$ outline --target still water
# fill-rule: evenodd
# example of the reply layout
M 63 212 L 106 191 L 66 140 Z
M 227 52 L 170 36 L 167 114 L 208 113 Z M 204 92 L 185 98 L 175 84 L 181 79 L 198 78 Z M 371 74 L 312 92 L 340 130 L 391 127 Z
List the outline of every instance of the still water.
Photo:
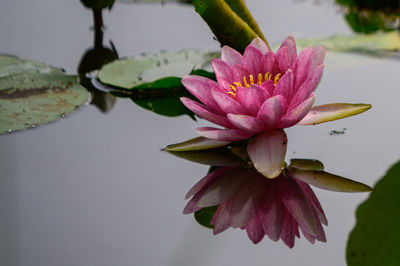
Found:
M 297 240 L 294 248 L 290 250 L 281 242 L 275 243 L 266 238 L 255 246 L 243 231 L 230 229 L 215 237 L 211 231 L 198 225 L 190 215 L 183 216 L 184 196 L 188 189 L 207 172 L 207 167 L 184 161 L 160 151 L 165 145 L 197 136 L 194 127 L 208 124 L 203 121 L 196 123 L 187 116 L 174 118 L 160 116 L 135 105 L 131 100 L 118 98 L 111 112 L 104 114 L 92 106 L 84 106 L 78 111 L 53 123 L 26 131 L 0 136 L 1 157 L 0 200 L 0 265 L 20 266 L 81 265 L 193 265 L 345 265 L 345 248 L 348 235 L 355 223 L 354 210 L 369 195 L 336 193 L 314 189 L 328 217 L 329 225 L 325 230 L 328 242 L 311 245 L 303 238 Z M 397 107 L 399 96 L 399 61 L 350 54 L 327 53 L 324 76 L 317 90 L 316 105 L 334 102 L 370 103 L 374 108 L 361 115 L 313 127 L 299 126 L 286 130 L 289 140 L 287 158 L 313 158 L 323 162 L 327 171 L 354 179 L 372 186 L 399 157 L 397 140 L 400 132 Z M 2 1 L 0 12 L 0 53 L 12 54 L 62 67 L 70 74 L 76 73 L 78 64 L 85 51 L 93 46 L 92 14 L 77 1 L 48 0 L 32 1 Z M 115 4 L 112 10 L 104 12 L 105 32 L 105 43 L 112 39 L 120 57 L 142 53 L 191 48 L 206 50 L 218 50 L 219 46 L 206 25 L 191 7 L 174 4 L 161 5 Z M 297 38 L 311 38 L 352 33 L 336 6 L 329 1 L 274 1 L 248 0 L 248 6 L 270 43 L 279 43 L 290 33 Z M 345 134 L 329 135 L 330 131 L 344 129 Z

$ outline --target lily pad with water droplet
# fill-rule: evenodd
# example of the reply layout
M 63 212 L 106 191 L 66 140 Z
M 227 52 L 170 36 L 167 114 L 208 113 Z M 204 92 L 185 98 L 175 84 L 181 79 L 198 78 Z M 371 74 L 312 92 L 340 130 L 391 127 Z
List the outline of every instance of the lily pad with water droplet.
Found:
M 150 82 L 168 76 L 181 77 L 189 73 L 194 69 L 210 67 L 210 60 L 215 57 L 219 56 L 217 52 L 206 52 L 195 50 L 183 50 L 176 52 L 161 52 L 157 54 L 148 54 L 116 60 L 102 67 L 98 74 L 98 78 L 102 83 L 126 89 L 135 89 L 135 87 L 141 84 Z
M 87 102 L 89 94 L 77 81 L 77 77 L 56 73 L 43 74 L 32 71 L 27 72 L 7 75 L 0 78 L 0 133 L 4 133 L 24 129 L 51 122 L 68 114 Z

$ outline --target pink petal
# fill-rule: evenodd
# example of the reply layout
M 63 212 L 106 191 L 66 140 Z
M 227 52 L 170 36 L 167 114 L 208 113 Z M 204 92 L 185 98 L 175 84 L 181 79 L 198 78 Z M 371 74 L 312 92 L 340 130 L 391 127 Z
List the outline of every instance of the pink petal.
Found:
M 282 188 L 283 190 L 282 197 L 282 201 L 286 208 L 293 217 L 298 223 L 300 228 L 310 234 L 316 236 L 317 234 L 317 222 L 315 218 L 313 213 L 312 208 L 307 200 L 304 195 L 303 192 L 295 180 L 288 177 L 283 184 Z
M 271 51 L 269 51 L 265 54 L 264 58 L 263 73 L 267 73 L 268 72 L 274 75 L 277 74 L 278 70 L 278 63 L 276 59 L 276 55 Z
M 211 112 L 207 106 L 201 104 L 190 99 L 185 97 L 181 97 L 181 100 L 184 105 L 193 112 L 200 117 L 201 117 L 211 122 L 222 126 L 228 128 L 235 128 L 229 121 L 225 116 L 222 116 Z
M 360 104 L 338 103 L 333 104 L 329 104 L 318 106 L 313 107 L 307 114 L 298 124 L 305 125 L 313 125 L 340 119 L 359 114 L 366 111 L 371 108 L 371 104 Z
M 223 113 L 215 101 L 211 94 L 211 90 L 221 90 L 218 84 L 212 80 L 199 76 L 190 75 L 182 78 L 182 83 L 188 91 L 203 103 L 211 108 L 212 111 L 219 114 Z
M 189 190 L 185 196 L 185 199 L 187 199 L 191 197 L 197 193 L 203 188 L 207 185 L 208 185 L 218 177 L 228 171 L 232 169 L 232 167 L 221 167 L 213 171 L 209 174 L 203 178 L 198 182 Z
M 291 65 L 290 62 L 289 58 L 288 49 L 285 45 L 284 47 L 279 48 L 276 54 L 276 56 L 278 63 L 279 68 L 281 73 L 285 73 Z
M 222 111 L 226 113 L 241 114 L 249 114 L 248 110 L 231 96 L 230 94 L 219 92 L 221 91 L 212 90 L 212 96 L 214 100 L 218 105 Z
M 233 71 L 231 67 L 225 61 L 218 59 L 212 59 L 211 62 L 214 71 L 218 82 L 220 86 L 226 90 L 229 90 L 229 85 L 236 81 L 234 78 Z
M 258 133 L 264 130 L 265 126 L 263 122 L 257 118 L 255 117 L 246 115 L 242 115 L 228 114 L 227 117 L 228 119 L 236 128 L 244 130 L 249 132 Z
M 294 108 L 301 103 L 306 99 L 310 97 L 311 93 L 313 93 L 321 79 L 324 67 L 324 65 L 320 65 L 313 71 L 299 88 L 293 97 L 289 105 L 289 109 L 293 109 Z
M 326 50 L 325 46 L 320 46 L 315 48 L 314 47 L 309 72 L 310 73 L 320 65 L 323 64 L 324 59 L 326 54 Z
M 218 208 L 211 221 L 210 224 L 214 225 L 213 234 L 218 234 L 224 231 L 230 227 L 231 225 L 231 206 L 230 202 L 226 202 L 226 203 L 221 204 Z
M 223 46 L 221 53 L 221 59 L 227 63 L 228 65 L 232 67 L 236 65 L 236 64 L 240 64 L 242 59 L 242 55 L 240 53 L 228 46 Z
M 300 86 L 306 79 L 308 76 L 312 59 L 313 50 L 312 47 L 308 47 L 300 52 L 299 56 L 297 57 L 293 66 L 295 77 L 294 89 L 297 90 Z
M 249 45 L 245 50 L 242 59 L 242 66 L 243 66 L 252 74 L 256 77 L 262 70 L 263 66 L 263 58 L 264 54 L 257 49 L 256 47 Z
M 263 238 L 265 234 L 260 221 L 258 217 L 256 216 L 251 220 L 249 221 L 245 227 L 246 230 L 248 235 L 249 239 L 255 244 L 259 243 Z
M 221 129 L 210 127 L 201 127 L 196 129 L 198 133 L 202 136 L 207 138 L 212 139 L 227 141 L 237 141 L 245 139 L 250 137 L 252 134 L 246 131 L 234 129 Z
M 284 41 L 281 46 L 282 47 L 287 47 L 288 51 L 289 63 L 290 67 L 294 62 L 297 56 L 297 52 L 295 40 L 294 40 L 293 36 L 288 36 Z
M 264 54 L 269 51 L 269 49 L 267 45 L 265 43 L 261 38 L 258 37 L 254 39 L 253 40 L 250 44 L 250 46 L 252 46 L 256 48 L 263 54 Z
M 246 78 L 252 73 L 242 65 L 235 65 L 233 68 L 234 77 L 235 81 L 237 81 L 243 84 L 243 77 L 247 77 Z
M 294 79 L 292 70 L 289 69 L 282 77 L 279 81 L 275 88 L 273 95 L 281 95 L 286 99 L 290 99 L 292 94 L 293 89 L 293 85 Z
M 280 95 L 276 95 L 266 100 L 262 105 L 258 113 L 257 118 L 258 118 L 264 122 L 268 128 L 276 128 L 281 117 L 286 111 L 287 105 L 286 99 L 282 96 Z
M 251 115 L 256 116 L 259 110 L 259 109 L 266 99 L 270 97 L 270 95 L 267 90 L 260 86 L 252 84 L 249 88 L 247 88 L 241 87 L 237 88 L 236 95 L 236 100 L 242 104 L 249 111 Z
M 286 113 L 281 119 L 279 125 L 280 128 L 286 128 L 292 126 L 296 124 L 309 112 L 312 107 L 314 103 L 315 97 L 313 94 L 312 96 L 299 105 L 295 108 Z
M 284 216 L 283 220 L 282 231 L 280 237 L 282 240 L 289 248 L 293 248 L 294 247 L 295 237 L 295 233 L 293 230 L 292 219 L 293 219 L 290 214 L 287 210 L 284 210 Z
M 286 152 L 287 142 L 287 136 L 283 130 L 272 130 L 257 135 L 250 140 L 247 148 L 248 154 L 254 166 L 260 173 L 269 178 L 274 178 L 278 176 L 282 171 L 285 156 Z
M 268 80 L 264 81 L 261 85 L 261 87 L 265 90 L 272 96 L 275 89 L 275 86 L 273 81 L 271 80 Z

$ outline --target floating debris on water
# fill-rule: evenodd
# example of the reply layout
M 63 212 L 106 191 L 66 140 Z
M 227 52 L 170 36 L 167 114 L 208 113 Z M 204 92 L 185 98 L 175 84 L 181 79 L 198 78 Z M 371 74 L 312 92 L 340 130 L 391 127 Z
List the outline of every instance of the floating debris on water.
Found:
M 347 129 L 348 128 L 344 128 L 341 130 L 333 130 L 329 132 L 329 135 L 338 135 L 345 134 L 345 132 Z

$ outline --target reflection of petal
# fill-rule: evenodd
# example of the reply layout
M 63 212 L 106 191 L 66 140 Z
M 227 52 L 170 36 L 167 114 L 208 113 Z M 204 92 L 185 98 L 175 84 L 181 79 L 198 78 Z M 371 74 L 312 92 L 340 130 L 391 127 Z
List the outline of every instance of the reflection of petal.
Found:
M 254 167 L 261 173 L 265 176 L 269 178 L 274 178 L 278 176 L 282 171 L 285 156 L 286 152 L 287 142 L 287 136 L 283 130 L 272 130 L 257 135 L 250 140 L 247 149 L 250 158 L 253 163 Z
M 360 104 L 338 103 L 333 104 L 329 104 L 317 106 L 313 107 L 309 112 L 298 124 L 305 125 L 313 125 L 340 119 L 359 114 L 371 108 L 371 105 L 367 104 Z
M 325 190 L 344 192 L 361 192 L 372 191 L 372 188 L 362 183 L 349 179 L 336 175 L 322 171 L 308 170 L 304 170 L 293 168 L 288 168 L 288 171 L 292 177 L 293 177 L 309 184 Z

